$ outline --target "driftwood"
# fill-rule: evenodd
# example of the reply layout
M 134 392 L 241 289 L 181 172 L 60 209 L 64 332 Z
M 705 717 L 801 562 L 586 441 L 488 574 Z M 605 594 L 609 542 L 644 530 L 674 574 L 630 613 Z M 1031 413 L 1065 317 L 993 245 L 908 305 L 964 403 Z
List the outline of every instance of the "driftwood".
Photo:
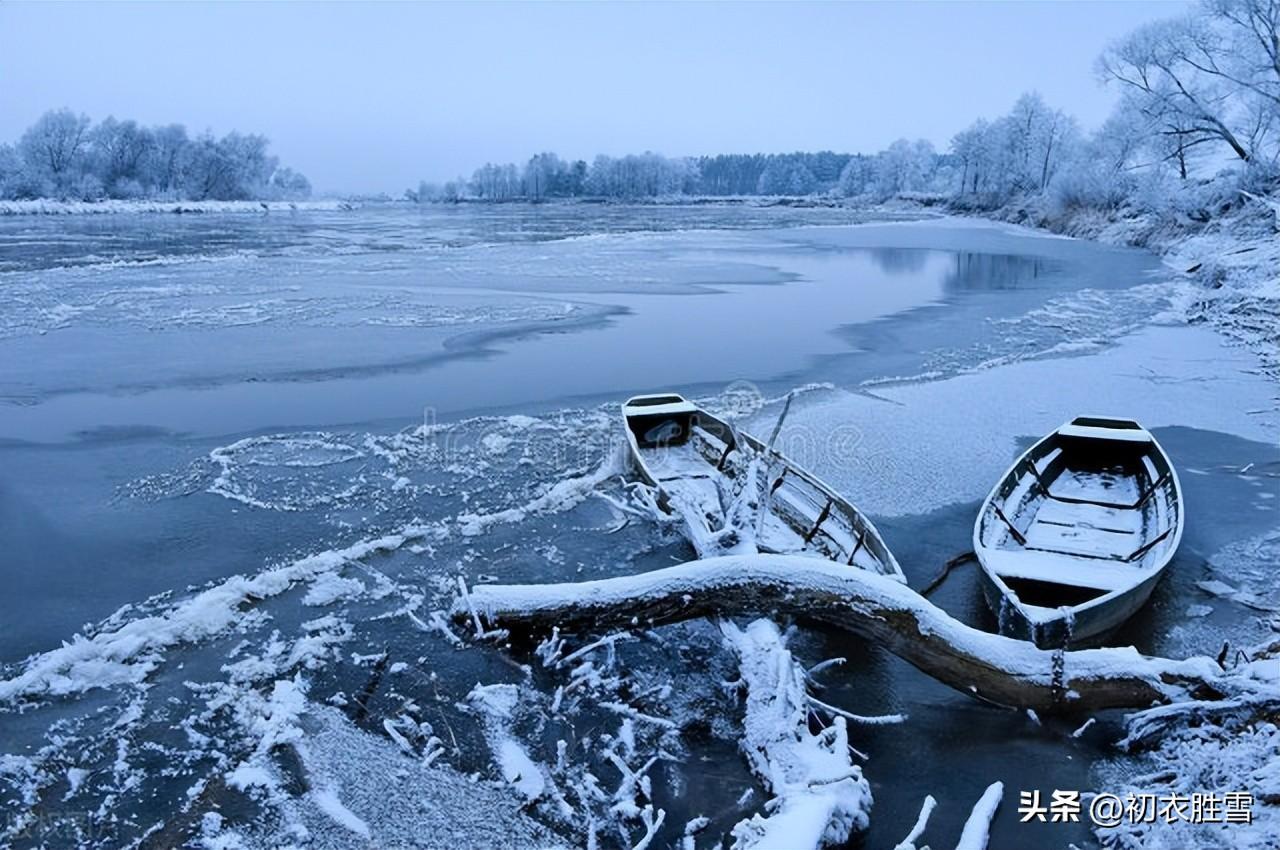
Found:
M 1209 657 L 1179 661 L 1143 656 L 1132 648 L 1044 651 L 1029 643 L 984 632 L 961 624 L 914 591 L 893 580 L 812 557 L 751 554 L 709 558 L 638 575 L 571 584 L 479 586 L 455 603 L 453 615 L 462 621 L 478 615 L 508 630 L 595 629 L 642 624 L 653 625 L 697 618 L 756 613 L 776 613 L 805 617 L 851 631 L 887 649 L 943 683 L 983 700 L 1044 713 L 1147 707 L 1188 699 L 1212 700 L 1248 690 L 1250 684 L 1227 675 Z

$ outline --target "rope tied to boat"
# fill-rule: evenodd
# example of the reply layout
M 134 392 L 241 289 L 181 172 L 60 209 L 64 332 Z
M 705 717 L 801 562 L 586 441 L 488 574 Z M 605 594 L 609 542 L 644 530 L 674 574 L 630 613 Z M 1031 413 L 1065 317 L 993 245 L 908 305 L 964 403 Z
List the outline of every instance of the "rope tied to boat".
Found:
M 1052 656 L 1051 679 L 1051 688 L 1052 698 L 1055 706 L 1061 704 L 1065 696 L 1065 645 L 1055 650 Z
M 1070 606 L 1060 606 L 1058 609 L 1062 616 L 1064 632 L 1061 644 L 1054 652 L 1051 659 L 1051 692 L 1054 705 L 1060 705 L 1066 697 L 1065 663 L 1065 657 L 1073 637 L 1074 623 L 1074 614 Z

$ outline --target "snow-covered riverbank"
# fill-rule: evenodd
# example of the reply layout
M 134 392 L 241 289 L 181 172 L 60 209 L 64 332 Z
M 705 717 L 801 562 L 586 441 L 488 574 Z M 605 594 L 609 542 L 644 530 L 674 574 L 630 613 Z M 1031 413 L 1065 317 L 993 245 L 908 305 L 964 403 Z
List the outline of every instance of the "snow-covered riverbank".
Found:
M 1209 194 L 1215 205 L 1212 213 L 1194 209 L 1191 215 L 1171 208 L 1163 214 L 1129 205 L 1107 213 L 1090 207 L 1054 213 L 1043 199 L 1015 202 L 988 213 L 988 217 L 1048 230 L 1055 233 L 1113 244 L 1146 248 L 1162 256 L 1174 272 L 1199 285 L 1181 307 L 1187 322 L 1207 322 L 1230 338 L 1254 351 L 1261 358 L 1263 371 L 1272 381 L 1280 381 L 1280 198 L 1274 193 L 1260 197 L 1222 184 Z
M 114 200 L 90 201 L 67 201 L 48 199 L 30 200 L 0 200 L 0 216 L 49 215 L 90 215 L 142 213 L 199 214 L 255 213 L 289 211 L 331 211 L 353 209 L 360 205 L 353 202 L 340 200 L 288 201 L 212 201 Z

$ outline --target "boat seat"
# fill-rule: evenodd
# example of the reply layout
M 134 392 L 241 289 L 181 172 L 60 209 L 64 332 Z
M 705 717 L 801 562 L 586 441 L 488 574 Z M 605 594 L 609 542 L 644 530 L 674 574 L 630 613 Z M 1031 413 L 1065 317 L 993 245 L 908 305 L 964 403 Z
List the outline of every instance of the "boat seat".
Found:
M 1110 470 L 1100 471 L 1067 470 L 1047 485 L 1041 484 L 1041 489 L 1053 500 L 1070 504 L 1091 505 L 1104 508 L 1123 509 L 1137 507 L 1143 496 L 1134 477 Z
M 1074 585 L 1093 588 L 1107 592 L 1132 586 L 1143 571 L 1125 562 L 1102 560 L 1066 553 L 1040 553 L 1033 549 L 1025 550 L 988 550 L 983 554 L 993 572 L 1001 577 L 1017 578 Z
M 1142 529 L 1143 520 L 1141 512 L 1133 509 L 1092 503 L 1065 504 L 1056 500 L 1044 500 L 1035 512 L 1035 522 L 1066 526 L 1083 527 L 1124 534 L 1138 533 Z
M 1078 556 L 1093 559 L 1124 560 L 1142 544 L 1135 532 L 1129 532 L 1061 525 L 1037 521 L 1027 530 L 1025 548 L 1029 550 Z

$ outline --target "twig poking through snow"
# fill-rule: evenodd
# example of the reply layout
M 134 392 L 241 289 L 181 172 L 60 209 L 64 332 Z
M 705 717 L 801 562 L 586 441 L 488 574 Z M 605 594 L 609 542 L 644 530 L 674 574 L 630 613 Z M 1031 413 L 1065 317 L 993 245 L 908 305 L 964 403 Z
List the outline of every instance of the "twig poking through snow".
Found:
M 462 576 L 457 576 L 457 582 L 460 594 L 460 597 L 470 612 L 475 629 L 477 638 L 483 638 L 485 633 L 485 629 L 476 608 L 473 604 L 464 579 Z
M 930 816 L 936 805 L 936 800 L 930 795 L 926 795 L 916 822 L 906 837 L 894 847 L 894 850 L 917 850 L 915 842 L 923 833 L 926 828 Z
M 818 674 L 832 667 L 844 665 L 848 660 L 843 657 L 836 657 L 821 662 L 808 669 L 807 676 L 811 679 Z
M 696 850 L 695 836 L 699 833 L 706 829 L 710 822 L 709 818 L 702 815 L 687 822 L 683 835 L 681 843 L 681 850 Z
M 642 819 L 646 827 L 646 832 L 642 839 L 633 846 L 633 850 L 646 850 L 661 827 L 665 819 L 665 810 L 658 810 L 655 818 L 653 807 L 649 804 L 642 812 Z
M 429 620 L 425 624 L 418 618 L 410 612 L 410 616 L 418 623 L 424 626 L 425 630 L 438 632 L 443 638 L 456 648 L 460 648 L 465 645 L 464 641 L 451 629 L 441 611 L 437 610 L 431 612 Z
M 902 714 L 896 714 L 873 716 L 866 716 L 854 714 L 808 695 L 807 701 L 819 708 L 832 714 L 841 716 L 860 724 L 867 725 L 890 725 L 904 723 L 908 716 Z
M 1096 722 L 1096 718 L 1089 718 L 1079 727 L 1071 733 L 1071 737 L 1075 738 L 1079 738 Z
M 644 714 L 625 704 L 614 702 L 601 702 L 600 707 L 609 710 L 626 717 L 656 725 L 663 728 L 672 729 L 678 728 L 675 723 L 666 719 Z
M 617 632 L 606 636 L 571 653 L 555 663 L 555 667 L 563 667 L 570 664 L 594 650 L 607 647 L 611 649 L 617 643 L 621 641 L 634 640 L 635 636 L 627 632 Z
M 989 786 L 974 807 L 964 827 L 956 850 L 986 850 L 989 840 L 990 824 L 1000 804 L 1003 794 L 1003 783 L 998 781 Z

